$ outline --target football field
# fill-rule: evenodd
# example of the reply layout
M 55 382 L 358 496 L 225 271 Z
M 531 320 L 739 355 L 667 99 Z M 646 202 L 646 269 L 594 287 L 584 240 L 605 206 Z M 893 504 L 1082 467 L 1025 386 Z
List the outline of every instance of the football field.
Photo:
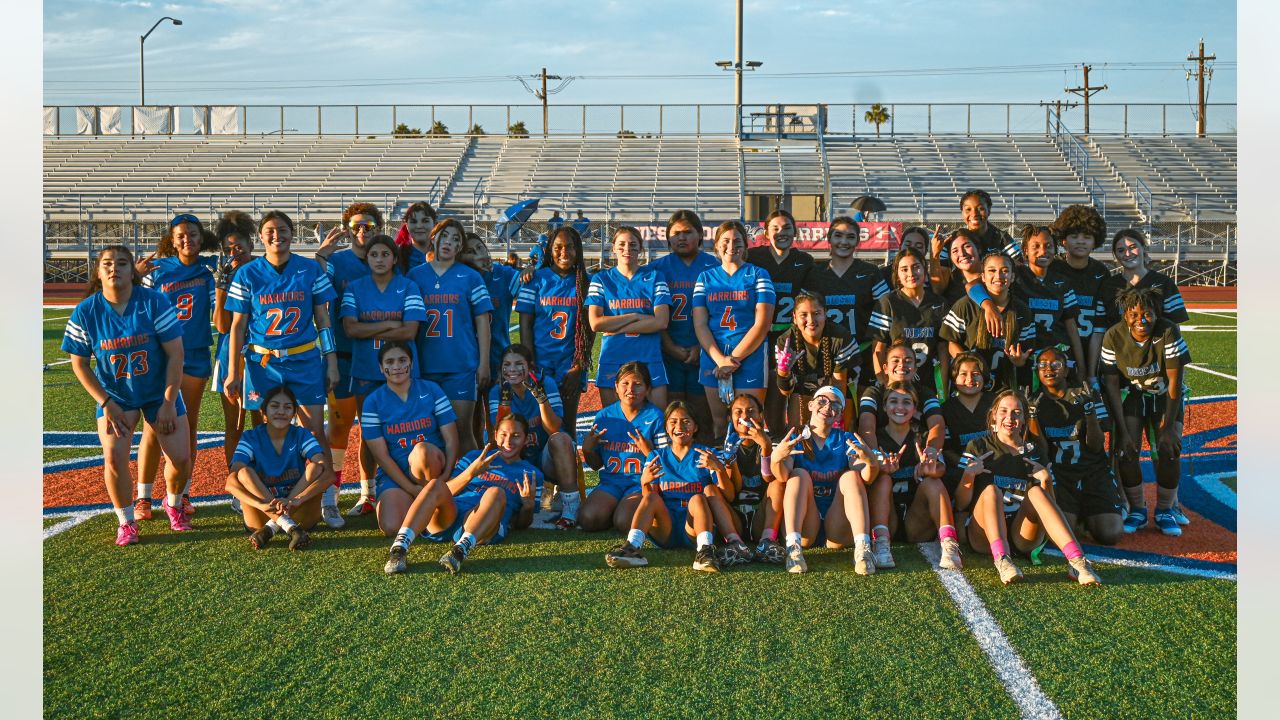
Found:
M 1194 522 L 1178 540 L 1146 530 L 1105 551 L 1087 544 L 1106 585 L 1083 589 L 1067 579 L 1062 556 L 1051 554 L 1039 567 L 1023 561 L 1028 583 L 1002 588 L 989 558 L 965 551 L 963 572 L 936 570 L 936 543 L 894 546 L 898 567 L 866 578 L 853 574 L 850 551 L 811 550 L 808 575 L 787 575 L 780 566 L 751 565 L 708 576 L 691 570 L 692 552 L 646 549 L 651 567 L 621 572 L 604 566 L 603 554 L 619 541 L 615 535 L 533 529 L 515 532 L 506 544 L 476 549 L 459 577 L 448 576 L 434 562 L 446 547 L 419 540 L 410 554 L 410 573 L 388 578 L 381 570 L 390 543 L 366 515 L 339 531 L 318 529 L 308 550 L 291 554 L 279 538 L 263 552 L 253 552 L 221 489 L 220 404 L 207 394 L 201 415 L 202 451 L 192 495 L 201 496 L 193 533 L 172 534 L 160 518 L 143 523 L 143 544 L 124 550 L 113 545 L 115 517 L 105 510 L 92 402 L 78 385 L 58 347 L 69 308 L 44 309 L 44 531 L 44 712 L 50 716 L 110 717 L 145 714 L 233 717 L 516 716 L 675 717 L 699 716 L 920 717 L 1219 717 L 1236 712 L 1235 454 L 1236 324 L 1235 311 L 1193 311 L 1184 331 L 1193 356 L 1184 461 L 1184 501 Z

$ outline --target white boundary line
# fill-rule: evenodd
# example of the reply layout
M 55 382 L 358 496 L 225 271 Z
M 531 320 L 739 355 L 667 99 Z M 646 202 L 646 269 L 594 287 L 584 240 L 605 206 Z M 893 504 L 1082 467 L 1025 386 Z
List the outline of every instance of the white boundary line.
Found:
M 43 318 L 43 322 L 47 322 L 65 320 L 69 319 L 72 316 L 68 315 L 66 316 L 59 316 L 47 318 Z
M 43 529 L 43 539 L 47 539 L 66 531 L 79 524 L 95 516 L 108 511 L 102 510 L 95 511 L 85 511 L 72 513 L 64 517 L 63 521 L 47 527 Z
M 1188 313 L 1196 313 L 1224 319 L 1236 319 L 1237 310 L 1236 308 L 1222 309 L 1216 309 L 1212 311 L 1192 309 L 1188 308 Z
M 1233 333 L 1237 333 L 1237 326 L 1223 326 L 1207 325 L 1203 326 L 1189 325 L 1180 327 L 1180 332 L 1184 333 L 1191 332 L 1212 332 L 1223 333 L 1228 332 Z
M 1127 567 L 1147 569 L 1183 575 L 1237 582 L 1237 573 L 1189 567 L 1172 564 L 1150 562 L 1136 559 L 1117 556 L 1096 549 L 1090 551 L 1089 555 L 1091 559 L 1102 563 Z M 1052 548 L 1047 548 L 1043 551 L 1045 556 L 1063 557 L 1060 551 Z
M 918 549 L 930 564 L 951 597 L 966 625 L 989 660 L 992 667 L 1002 682 L 1006 691 L 1018 707 L 1022 718 L 1062 718 L 1059 709 L 1044 693 L 1034 676 L 980 598 L 960 571 L 944 570 L 939 567 L 940 550 L 937 542 L 919 543 Z
M 1235 381 L 1238 381 L 1238 377 L 1199 366 L 1194 364 L 1187 364 L 1185 367 L 1209 374 L 1221 377 Z

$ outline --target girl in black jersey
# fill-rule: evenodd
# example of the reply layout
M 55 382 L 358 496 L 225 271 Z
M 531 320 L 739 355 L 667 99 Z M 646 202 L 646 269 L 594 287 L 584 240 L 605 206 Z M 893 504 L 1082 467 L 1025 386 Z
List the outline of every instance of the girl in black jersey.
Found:
M 952 393 L 942 405 L 941 412 L 945 427 L 945 440 L 943 448 L 943 456 L 947 469 L 944 479 L 948 490 L 954 499 L 961 478 L 960 459 L 967 444 L 989 432 L 987 417 L 994 397 L 993 393 L 985 391 L 987 374 L 985 360 L 975 352 L 960 353 L 953 361 L 950 370 Z
M 1050 266 L 1059 249 L 1050 229 L 1042 226 L 1026 225 L 1022 232 L 1025 263 L 1017 266 L 1017 279 L 1013 287 L 1014 296 L 1029 307 L 1037 325 L 1036 350 L 1055 346 L 1062 351 L 1072 369 L 1085 367 L 1083 350 L 1076 321 L 1078 306 L 1075 294 L 1065 278 Z
M 836 323 L 827 321 L 825 301 L 819 295 L 808 290 L 801 290 L 795 295 L 794 322 L 775 343 L 776 387 L 787 400 L 786 421 L 789 427 L 802 427 L 807 421 L 805 409 L 816 390 L 825 385 L 834 386 L 851 395 L 853 391 L 846 389 L 851 377 L 855 377 L 859 358 L 857 342 L 846 328 Z M 838 426 L 846 426 L 853 416 L 849 413 Z
M 786 553 L 777 537 L 783 517 L 782 503 L 785 491 L 785 482 L 775 482 L 770 462 L 773 445 L 764 427 L 763 405 L 754 395 L 741 394 L 735 397 L 729 408 L 730 422 L 722 453 L 729 468 L 734 492 L 730 504 L 738 518 L 738 525 L 744 536 L 757 540 L 754 556 L 755 561 L 777 564 L 784 564 Z M 734 564 L 727 546 L 720 560 L 723 567 Z
M 957 505 L 969 507 L 972 526 L 967 534 L 970 546 L 977 552 L 991 552 L 1002 583 L 1008 584 L 1022 579 L 1022 574 L 1010 557 L 1009 548 L 1034 556 L 1047 538 L 1061 550 L 1068 561 L 1068 575 L 1082 585 L 1101 584 L 1053 497 L 1053 478 L 1046 465 L 1044 447 L 1026 441 L 1026 402 L 1018 391 L 1004 390 L 997 395 L 988 416 L 989 434 L 969 442 L 961 461 L 963 474 L 957 497 Z
M 1120 267 L 1120 274 L 1110 275 L 1103 280 L 1098 291 L 1104 314 L 1103 327 L 1107 328 L 1121 321 L 1121 311 L 1117 304 L 1118 294 L 1126 288 L 1155 290 L 1159 297 L 1156 306 L 1156 316 L 1180 325 L 1189 321 L 1184 301 L 1175 282 L 1166 275 L 1149 267 L 1148 240 L 1139 229 L 1129 228 L 1118 231 L 1112 241 L 1113 254 Z
M 947 343 L 937 336 L 948 308 L 942 297 L 930 290 L 924 256 L 913 248 L 903 248 L 892 262 L 892 292 L 880 298 L 869 320 L 869 332 L 875 342 L 873 350 L 876 375 L 882 377 L 888 349 L 891 344 L 900 339 L 907 341 L 915 355 L 920 384 L 932 389 L 935 395 L 940 384 L 935 378 L 935 367 L 945 376 L 949 356 Z
M 967 350 L 977 350 L 988 363 L 989 377 L 994 389 L 1018 387 L 1015 368 L 1025 365 L 1036 340 L 1036 325 L 1030 311 L 1025 304 L 1013 297 L 1012 286 L 1014 282 L 1013 263 L 1006 255 L 992 253 L 983 259 L 983 285 L 1000 314 L 1003 331 L 999 336 L 993 336 L 986 322 L 984 312 L 972 298 L 965 297 L 956 302 L 944 319 L 939 335 L 949 342 L 949 350 L 952 357 Z
M 894 381 L 911 382 L 918 391 L 915 421 L 923 427 L 928 439 L 926 445 L 932 455 L 942 447 L 945 432 L 939 400 L 933 394 L 929 384 L 919 383 L 916 367 L 916 356 L 905 340 L 900 339 L 892 343 L 885 355 L 884 378 L 864 391 L 858 403 L 858 427 L 860 434 L 870 442 L 873 448 L 878 447 L 877 433 L 879 427 L 887 422 L 884 412 L 886 386 Z

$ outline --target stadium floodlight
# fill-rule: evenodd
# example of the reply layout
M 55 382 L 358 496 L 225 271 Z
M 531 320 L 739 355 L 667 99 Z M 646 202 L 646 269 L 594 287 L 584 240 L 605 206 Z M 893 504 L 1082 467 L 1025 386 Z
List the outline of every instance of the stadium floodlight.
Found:
M 760 67 L 763 63 L 760 61 L 746 61 L 745 64 L 746 69 L 751 70 Z
M 164 16 L 158 20 L 146 33 L 140 36 L 140 105 L 145 106 L 145 59 L 144 55 L 145 51 L 145 41 L 150 34 L 162 23 L 166 20 L 170 20 L 175 26 L 180 26 L 183 24 L 181 20 L 167 16 Z
M 724 69 L 728 69 L 733 67 L 733 62 L 729 60 L 721 60 L 715 62 L 715 65 L 719 67 Z

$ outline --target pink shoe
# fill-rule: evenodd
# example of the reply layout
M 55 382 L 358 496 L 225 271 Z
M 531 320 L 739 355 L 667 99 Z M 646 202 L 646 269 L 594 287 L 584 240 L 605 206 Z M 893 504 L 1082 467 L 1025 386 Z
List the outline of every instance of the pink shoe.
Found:
M 184 514 L 189 518 L 194 515 L 196 511 L 195 507 L 191 502 L 189 496 L 185 495 L 182 498 L 182 503 L 181 508 Z
M 140 540 L 138 526 L 136 522 L 130 522 L 119 525 L 117 534 L 116 543 L 119 546 L 138 544 Z
M 193 529 L 187 516 L 182 512 L 181 508 L 175 508 L 169 505 L 166 498 L 162 500 L 162 507 L 169 519 L 172 531 L 188 531 Z

